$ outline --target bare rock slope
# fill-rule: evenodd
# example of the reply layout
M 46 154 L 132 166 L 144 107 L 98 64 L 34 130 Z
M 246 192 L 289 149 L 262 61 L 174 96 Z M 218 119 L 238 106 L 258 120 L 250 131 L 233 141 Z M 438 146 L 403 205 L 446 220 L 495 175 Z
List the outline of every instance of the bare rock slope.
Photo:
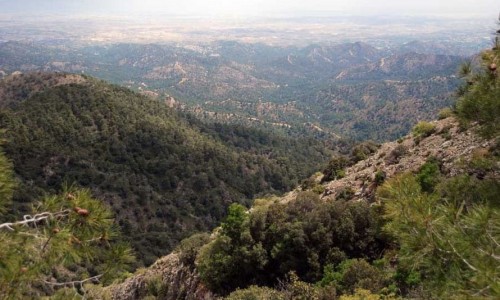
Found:
M 177 253 L 172 253 L 157 260 L 153 265 L 146 269 L 138 272 L 133 277 L 129 278 L 121 284 L 109 286 L 103 294 L 107 295 L 111 295 L 110 299 L 125 300 L 143 299 L 152 294 L 156 294 L 157 299 L 185 299 L 189 300 L 198 299 L 215 299 L 214 295 L 201 283 L 196 271 L 183 265 L 180 261 Z

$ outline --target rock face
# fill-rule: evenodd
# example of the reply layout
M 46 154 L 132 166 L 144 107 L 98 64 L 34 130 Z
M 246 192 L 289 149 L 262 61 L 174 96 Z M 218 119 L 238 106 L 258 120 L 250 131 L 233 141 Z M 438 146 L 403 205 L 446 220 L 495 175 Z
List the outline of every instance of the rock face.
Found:
M 434 133 L 429 136 L 419 140 L 409 135 L 397 141 L 385 143 L 371 156 L 346 169 L 344 178 L 324 183 L 323 185 L 325 192 L 320 196 L 326 201 L 333 201 L 342 193 L 348 190 L 353 194 L 352 200 L 356 201 L 365 200 L 370 202 L 374 201 L 376 186 L 375 177 L 378 172 L 385 178 L 390 178 L 400 173 L 417 171 L 429 158 L 434 157 L 441 163 L 441 171 L 449 177 L 463 173 L 461 161 L 470 159 L 473 153 L 495 145 L 495 140 L 484 140 L 474 133 L 476 129 L 474 126 L 467 130 L 461 130 L 456 119 L 451 117 L 442 120 L 430 122 L 436 127 Z M 283 196 L 281 201 L 286 202 L 295 199 L 301 187 Z M 494 177 L 500 174 L 493 174 Z M 315 179 L 319 181 L 320 177 Z
M 474 133 L 475 127 L 462 131 L 459 127 L 458 121 L 451 117 L 442 120 L 431 122 L 435 127 L 435 133 L 419 141 L 410 135 L 396 142 L 385 143 L 370 157 L 346 169 L 346 176 L 341 179 L 325 183 L 325 192 L 321 197 L 326 200 L 333 200 L 348 187 L 354 192 L 354 201 L 363 199 L 373 201 L 376 186 L 375 177 L 377 172 L 386 178 L 390 178 L 399 173 L 417 171 L 429 158 L 433 157 L 440 161 L 442 172 L 450 177 L 464 172 L 460 171 L 461 165 L 458 161 L 469 159 L 473 152 L 482 148 L 489 148 L 495 144 L 495 140 L 484 140 Z
M 215 297 L 200 281 L 196 271 L 184 266 L 179 260 L 177 253 L 172 253 L 157 260 L 153 265 L 142 272 L 138 272 L 132 277 L 120 284 L 110 286 L 106 288 L 105 294 L 110 295 L 112 299 L 121 300 L 128 300 L 143 299 L 152 294 L 156 294 L 157 299 L 180 299 L 195 300 L 214 299 Z

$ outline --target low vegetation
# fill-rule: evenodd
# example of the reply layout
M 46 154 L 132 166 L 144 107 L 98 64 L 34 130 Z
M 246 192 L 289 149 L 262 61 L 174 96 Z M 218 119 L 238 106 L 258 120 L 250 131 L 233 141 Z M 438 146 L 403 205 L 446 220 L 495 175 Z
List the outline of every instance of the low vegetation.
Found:
M 417 140 L 420 140 L 431 135 L 431 134 L 435 132 L 435 125 L 431 123 L 424 121 L 420 121 L 413 127 L 412 132 L 413 137 Z

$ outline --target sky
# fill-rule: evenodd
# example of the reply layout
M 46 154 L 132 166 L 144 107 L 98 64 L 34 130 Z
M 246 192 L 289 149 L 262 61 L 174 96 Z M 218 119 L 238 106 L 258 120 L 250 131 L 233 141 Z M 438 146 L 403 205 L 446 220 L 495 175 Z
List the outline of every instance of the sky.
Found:
M 500 0 L 340 0 L 202 0 L 60 0 L 0 0 L 0 14 L 44 14 L 89 15 L 123 15 L 146 14 L 157 15 L 162 14 L 192 16 L 230 17 L 261 16 L 298 16 L 316 13 L 336 15 L 414 15 L 464 17 L 481 16 L 498 17 L 500 10 Z

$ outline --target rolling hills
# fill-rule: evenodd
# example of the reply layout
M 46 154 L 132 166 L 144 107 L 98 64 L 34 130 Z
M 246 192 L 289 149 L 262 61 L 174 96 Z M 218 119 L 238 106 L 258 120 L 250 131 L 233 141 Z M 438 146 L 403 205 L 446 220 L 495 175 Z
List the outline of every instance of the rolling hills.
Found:
M 48 192 L 58 192 L 66 183 L 91 188 L 95 196 L 104 199 L 116 213 L 118 223 L 135 248 L 143 263 L 150 264 L 156 257 L 168 252 L 182 238 L 196 231 L 203 231 L 214 226 L 226 213 L 226 207 L 233 202 L 247 203 L 258 194 L 286 192 L 311 173 L 328 158 L 331 152 L 320 143 L 310 139 L 295 140 L 260 130 L 214 123 L 207 125 L 188 115 L 179 114 L 164 103 L 138 94 L 125 88 L 113 85 L 85 76 L 57 73 L 31 73 L 7 76 L 0 83 L 0 125 L 5 131 L 5 153 L 12 161 L 21 185 L 15 196 L 16 209 L 21 211 L 35 199 Z
M 287 129 L 282 131 L 295 135 L 317 135 L 318 131 L 311 128 L 320 128 L 328 139 L 340 135 L 345 138 L 386 140 L 396 138 L 407 132 L 417 120 L 434 118 L 437 110 L 452 103 L 452 95 L 459 82 L 455 75 L 464 57 L 453 55 L 441 48 L 421 42 L 407 43 L 398 47 L 377 48 L 362 42 L 323 45 L 315 44 L 304 47 L 285 47 L 227 41 L 218 41 L 206 44 L 136 44 L 86 45 L 10 42 L 0 43 L 0 71 L 7 74 L 17 71 L 55 71 L 84 73 L 143 92 L 161 99 L 172 97 L 178 102 L 177 108 L 187 111 L 207 120 L 264 128 L 270 126 L 283 129 L 283 123 Z M 394 111 L 398 114 L 410 111 L 405 117 L 406 122 L 386 116 L 385 111 Z M 345 119 L 357 119 L 361 116 L 371 116 L 360 122 L 377 124 L 371 128 L 351 121 L 344 125 Z M 290 106 L 299 113 L 289 115 Z M 370 98 L 362 98 L 367 92 Z

